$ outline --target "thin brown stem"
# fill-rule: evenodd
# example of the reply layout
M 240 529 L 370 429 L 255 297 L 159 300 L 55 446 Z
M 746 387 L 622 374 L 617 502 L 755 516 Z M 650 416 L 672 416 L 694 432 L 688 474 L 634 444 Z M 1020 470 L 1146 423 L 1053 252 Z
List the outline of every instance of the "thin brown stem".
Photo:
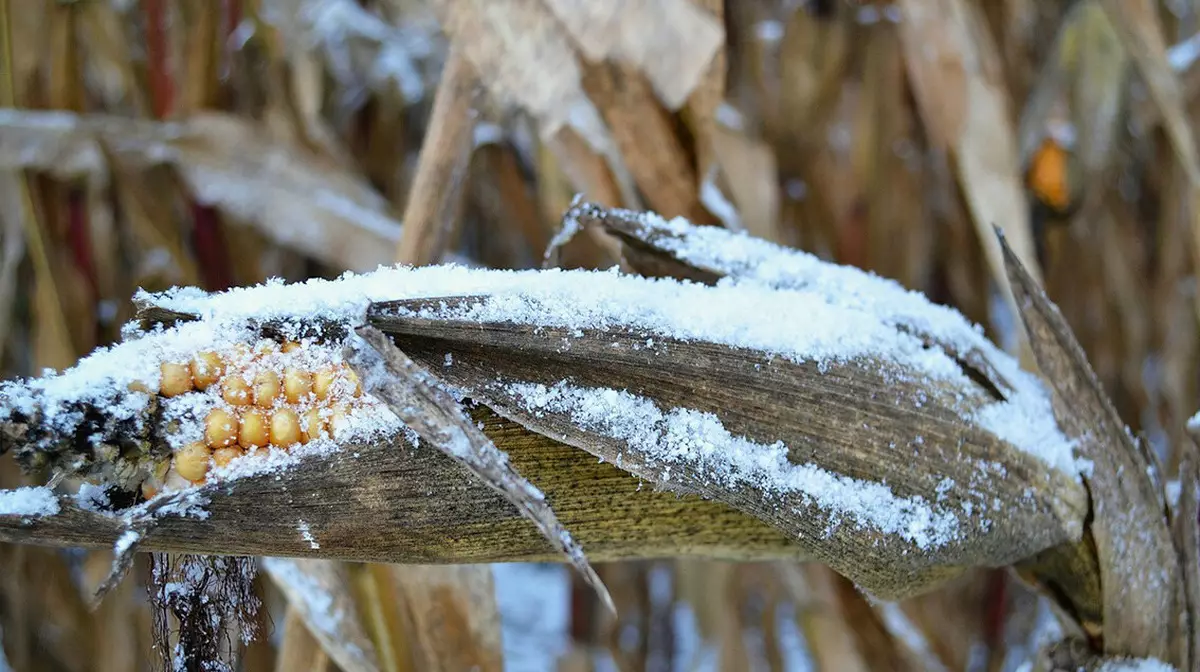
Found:
M 457 49 L 450 54 L 433 102 L 429 125 L 419 155 L 418 166 L 403 215 L 404 228 L 397 252 L 397 262 L 422 265 L 437 262 L 447 245 L 451 226 L 459 212 L 473 146 L 475 119 L 474 103 L 479 87 L 474 68 Z

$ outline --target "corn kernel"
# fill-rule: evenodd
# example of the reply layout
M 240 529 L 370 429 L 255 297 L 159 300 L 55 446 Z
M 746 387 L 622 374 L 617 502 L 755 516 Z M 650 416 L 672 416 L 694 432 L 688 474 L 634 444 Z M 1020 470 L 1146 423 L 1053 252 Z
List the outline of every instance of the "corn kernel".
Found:
M 330 391 L 336 380 L 336 373 L 333 368 L 325 367 L 316 372 L 313 379 L 313 390 L 318 400 L 325 400 L 328 396 Z
M 203 480 L 208 472 L 211 453 L 209 447 L 202 442 L 193 442 L 175 452 L 174 460 L 176 471 L 184 478 L 190 481 L 196 482 Z
M 1071 192 L 1068 151 L 1054 140 L 1046 139 L 1033 156 L 1027 179 L 1030 187 L 1042 202 L 1058 210 L 1066 210 L 1070 204 Z
M 283 344 L 281 351 L 284 353 L 288 353 L 296 351 L 302 349 L 302 344 L 294 341 L 288 341 Z
M 284 408 L 276 411 L 271 415 L 270 432 L 270 441 L 272 445 L 279 447 L 287 447 L 301 442 L 301 429 L 298 415 L 293 409 Z
M 216 448 L 230 446 L 238 441 L 238 420 L 227 410 L 218 408 L 210 411 L 206 418 L 205 425 L 205 436 L 209 447 Z
M 204 351 L 196 354 L 192 360 L 190 366 L 192 378 L 196 388 L 203 391 L 218 381 L 224 373 L 224 363 L 219 355 L 210 351 Z
M 261 407 L 271 407 L 280 394 L 280 380 L 278 374 L 270 370 L 263 370 L 258 373 L 254 380 L 254 392 L 253 396 L 255 404 Z
M 307 371 L 294 367 L 289 367 L 285 370 L 283 384 L 284 395 L 288 402 L 295 403 L 308 396 L 313 390 L 313 375 Z
M 279 346 L 275 341 L 268 339 L 262 339 L 257 342 L 254 348 L 254 353 L 257 355 L 268 355 L 279 351 Z
M 152 394 L 148 385 L 143 381 L 137 380 L 128 384 L 127 389 L 131 392 L 139 392 L 148 394 Z
M 224 468 L 232 461 L 244 455 L 244 453 L 239 447 L 225 447 L 213 451 L 212 458 L 215 465 L 219 468 Z
M 158 493 L 158 489 L 148 482 L 142 482 L 141 489 L 142 495 L 145 500 L 153 499 Z
M 306 443 L 314 439 L 320 438 L 326 427 L 326 422 L 318 408 L 313 408 L 304 413 L 301 419 L 302 435 L 302 442 Z
M 162 378 L 159 392 L 166 397 L 173 397 L 193 390 L 193 383 L 189 367 L 185 364 L 166 362 L 161 364 L 160 369 Z
M 345 367 L 345 374 L 347 378 L 353 386 L 353 397 L 361 397 L 362 391 L 361 381 L 355 371 L 349 367 Z
M 251 348 L 245 343 L 239 342 L 234 344 L 230 349 L 229 356 L 230 361 L 235 361 L 244 363 L 251 358 Z
M 263 412 L 256 409 L 248 409 L 241 415 L 239 439 L 238 443 L 242 448 L 249 449 L 256 447 L 263 447 L 268 444 L 270 436 L 267 416 Z
M 329 415 L 328 422 L 328 430 L 330 435 L 335 438 L 348 427 L 349 422 L 347 406 L 339 404 L 333 408 Z
M 252 388 L 249 382 L 239 374 L 232 374 L 222 378 L 222 397 L 226 403 L 236 406 L 241 406 L 250 405 L 252 400 Z

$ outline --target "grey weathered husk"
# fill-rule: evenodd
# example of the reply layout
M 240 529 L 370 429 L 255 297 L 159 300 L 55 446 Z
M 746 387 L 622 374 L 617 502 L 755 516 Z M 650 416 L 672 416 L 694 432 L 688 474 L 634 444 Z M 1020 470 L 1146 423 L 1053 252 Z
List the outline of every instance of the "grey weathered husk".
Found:
M 1081 603 L 1085 595 L 1051 591 L 1069 612 L 1078 615 L 1100 612 L 1102 621 L 1082 623 L 1105 653 L 1178 661 L 1186 628 L 1184 582 L 1165 507 L 1162 484 L 1157 481 L 1158 468 L 1149 452 L 1128 432 L 1087 361 L 1086 356 L 1062 316 L 1001 238 L 1010 281 L 1038 365 L 1052 388 L 1055 416 L 1066 435 L 1075 441 L 1082 456 L 1091 460 L 1094 468 L 1086 478 L 1091 504 L 1088 531 L 1101 589 L 1101 605 Z M 1067 566 L 1049 563 L 1029 568 L 1046 585 L 1060 582 L 1051 568 Z
M 378 398 L 424 441 L 432 444 L 503 495 L 540 529 L 543 535 L 572 563 L 609 609 L 615 614 L 615 607 L 607 589 L 587 560 L 582 550 L 559 521 L 540 492 L 513 468 L 506 455 L 471 421 L 462 407 L 430 372 L 413 361 L 393 344 L 385 334 L 370 327 L 359 327 L 356 338 L 349 339 L 345 347 L 347 358 L 358 374 L 366 392 Z
M 881 598 L 896 599 L 927 590 L 973 566 L 1002 566 L 1077 537 L 1087 505 L 1079 483 L 967 421 L 950 404 L 991 402 L 986 386 L 951 390 L 898 374 L 882 362 L 800 364 L 711 344 L 656 338 L 654 348 L 644 348 L 646 337 L 618 331 L 569 333 L 573 330 L 413 317 L 427 302 L 409 301 L 374 305 L 367 320 L 392 336 L 405 352 L 474 399 L 531 430 L 586 450 L 654 483 L 726 502 L 789 533 L 812 555 Z M 682 407 L 715 414 L 730 432 L 758 442 L 787 444 L 792 463 L 811 463 L 837 474 L 888 484 L 899 497 L 926 496 L 931 502 L 945 478 L 955 482 L 938 499 L 939 510 L 957 512 L 961 535 L 943 547 L 922 549 L 900 537 L 843 522 L 798 495 L 778 497 L 754 488 L 729 488 L 712 482 L 707 474 L 675 469 L 667 473 L 623 442 L 578 427 L 562 414 L 526 412 L 504 388 L 503 380 L 553 385 L 564 378 L 586 387 L 610 387 L 650 398 L 667 408 Z M 982 495 L 1004 513 L 992 520 L 977 504 L 973 517 L 962 506 Z M 470 297 L 436 299 L 436 306 L 452 308 L 472 301 Z M 1007 477 L 986 473 L 984 464 L 1003 463 Z
M 228 483 L 203 485 L 195 495 L 209 515 L 205 518 L 166 516 L 155 518 L 138 545 L 142 551 L 160 550 L 240 555 L 325 558 L 356 561 L 424 564 L 553 561 L 560 559 L 556 550 L 505 498 L 483 482 L 466 476 L 461 467 L 438 450 L 415 447 L 401 436 L 391 442 L 347 446 L 334 454 L 309 457 L 289 469 L 284 479 L 274 472 L 244 477 Z M 647 487 L 637 479 L 578 450 L 533 433 L 480 407 L 471 417 L 547 497 L 560 519 L 595 561 L 690 556 L 735 560 L 804 559 L 804 550 L 781 531 L 718 502 L 685 497 Z M 80 508 L 72 496 L 60 496 L 61 513 L 46 517 L 0 516 L 0 541 L 75 547 L 111 547 L 127 526 L 120 516 Z M 321 548 L 315 550 L 297 528 L 303 519 Z

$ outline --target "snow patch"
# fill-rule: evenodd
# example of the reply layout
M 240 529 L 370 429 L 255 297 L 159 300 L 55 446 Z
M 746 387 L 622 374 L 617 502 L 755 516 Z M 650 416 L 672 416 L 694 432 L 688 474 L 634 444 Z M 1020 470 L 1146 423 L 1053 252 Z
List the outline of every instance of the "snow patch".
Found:
M 794 493 L 830 512 L 835 523 L 845 515 L 888 534 L 897 535 L 923 549 L 940 547 L 957 538 L 959 520 L 951 513 L 935 512 L 927 500 L 918 496 L 903 498 L 896 496 L 888 486 L 837 475 L 810 464 L 796 465 L 789 461 L 787 448 L 781 441 L 767 446 L 729 433 L 714 414 L 679 407 L 664 413 L 652 400 L 614 389 L 579 387 L 563 381 L 552 387 L 528 383 L 510 383 L 505 387 L 528 412 L 565 412 L 576 425 L 626 442 L 630 447 L 662 467 L 664 480 L 668 480 L 675 465 L 696 469 L 726 487 L 748 485 L 770 494 Z
M 1110 660 L 1103 663 L 1097 668 L 1097 672 L 1176 672 L 1178 668 L 1153 658 L 1133 659 Z
M 309 525 L 307 521 L 300 519 L 297 524 L 297 529 L 303 539 L 307 541 L 312 549 L 319 549 L 320 545 L 316 540 L 312 533 Z
M 137 531 L 131 530 L 126 530 L 116 541 L 114 545 L 114 555 L 118 558 L 140 540 L 141 536 Z
M 962 374 L 955 362 L 950 372 L 945 365 L 953 361 L 940 352 L 928 351 L 923 362 L 909 352 L 911 334 L 925 334 L 960 353 L 977 352 L 1013 387 L 1004 402 L 987 406 L 974 419 L 1002 439 L 1071 475 L 1090 470 L 1089 462 L 1074 457 L 1074 445 L 1062 433 L 1053 417 L 1050 397 L 1041 382 L 985 337 L 981 327 L 972 323 L 952 308 L 932 303 L 924 294 L 907 289 L 895 281 L 853 267 L 829 263 L 810 253 L 778 245 L 762 239 L 716 227 L 698 227 L 679 217 L 667 220 L 655 214 L 618 210 L 617 214 L 640 224 L 642 234 L 653 237 L 655 245 L 692 265 L 725 275 L 717 287 L 775 289 L 791 300 L 793 291 L 803 299 L 790 308 L 792 330 L 808 332 L 838 332 L 843 327 L 819 322 L 826 317 L 849 315 L 874 323 L 876 330 L 862 338 L 873 342 L 874 353 L 863 352 L 855 338 L 846 341 L 848 351 L 858 350 L 857 355 L 872 354 L 885 360 L 916 366 L 929 376 L 958 380 Z M 848 332 L 856 328 L 858 320 L 841 323 Z M 796 329 L 795 316 L 804 316 L 804 329 Z M 807 306 L 824 304 L 822 311 L 807 312 Z
M 49 488 L 42 486 L 24 487 L 9 490 L 0 491 L 0 515 L 35 517 L 50 516 L 58 514 L 60 510 L 60 505 L 57 497 Z

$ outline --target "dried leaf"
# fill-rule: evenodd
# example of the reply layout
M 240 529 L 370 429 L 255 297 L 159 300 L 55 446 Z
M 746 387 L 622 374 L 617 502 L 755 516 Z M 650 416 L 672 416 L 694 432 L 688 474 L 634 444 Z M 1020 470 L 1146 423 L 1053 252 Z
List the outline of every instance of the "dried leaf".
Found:
M 941 492 L 946 499 L 955 497 L 955 483 L 975 482 L 971 475 L 955 473 L 956 468 L 977 469 L 965 455 L 992 442 L 981 434 L 964 445 L 960 437 L 979 431 L 962 426 L 956 413 L 949 446 L 934 418 L 941 416 L 936 385 L 903 391 L 873 378 L 881 372 L 853 365 L 784 363 L 751 351 L 738 351 L 656 335 L 648 345 L 644 334 L 542 325 L 536 326 L 452 317 L 480 311 L 486 296 L 378 303 L 369 313 L 369 321 L 395 337 L 404 350 L 475 399 L 530 428 L 586 450 L 657 483 L 727 501 L 806 540 L 818 540 L 809 550 L 871 591 L 886 595 L 906 595 L 958 573 L 956 566 L 1005 561 L 983 556 L 1003 546 L 1027 554 L 1031 530 L 1048 531 L 1073 519 L 1080 500 L 1044 503 L 1052 509 L 1062 506 L 1060 523 L 1024 523 L 1007 532 L 999 521 L 958 520 L 970 533 L 937 549 L 938 541 L 917 551 L 910 546 L 917 537 L 881 533 L 871 527 L 833 523 L 837 514 L 801 496 L 724 483 L 686 466 L 677 471 L 655 460 L 639 443 L 627 441 L 617 428 L 630 421 L 620 404 L 631 384 L 638 395 L 633 405 L 661 404 L 662 413 L 677 407 L 688 413 L 714 413 L 737 436 L 765 443 L 778 440 L 791 447 L 799 466 L 809 461 L 836 474 L 868 475 L 872 481 L 886 481 L 900 493 Z M 849 421 L 862 411 L 850 399 L 867 399 L 884 386 L 896 394 L 923 394 L 922 410 L 910 416 L 903 403 L 873 410 L 871 422 Z M 1017 463 L 1033 484 L 1050 478 L 1053 501 L 1079 487 L 1023 456 L 1011 455 L 1003 459 L 1011 474 Z M 915 474 L 908 456 L 893 474 L 887 464 L 898 455 L 897 445 L 921 446 L 914 452 L 931 460 L 929 472 Z M 804 401 L 840 394 L 827 386 L 834 380 L 858 390 L 845 398 L 847 421 L 838 421 L 835 406 Z M 671 426 L 646 406 L 639 425 L 654 424 L 656 435 L 670 435 Z M 889 557 L 887 568 L 861 563 L 863 545 Z M 597 419 L 581 422 L 590 403 L 606 410 Z M 1006 363 L 1007 387 L 1014 385 L 1015 367 Z M 950 449 L 956 457 L 946 463 L 933 456 Z M 960 388 L 954 392 L 970 399 L 975 393 Z M 785 510 L 806 511 L 794 518 Z M 978 542 L 995 534 L 997 541 Z
M 500 615 L 496 605 L 491 566 L 485 565 L 430 566 L 431 565 L 394 567 L 399 601 L 408 614 L 416 670 L 478 670 L 482 672 L 501 672 L 504 668 L 503 650 L 500 629 Z
M 79 116 L 54 112 L 9 111 L 0 113 L 0 169 L 37 169 L 62 177 L 86 176 L 105 181 L 108 173 L 98 140 L 131 166 L 149 166 L 166 163 L 177 171 L 199 203 L 212 205 L 233 218 L 252 222 L 274 241 L 343 269 L 368 270 L 390 262 L 402 228 L 388 214 L 388 205 L 355 175 L 351 175 L 297 147 L 270 141 L 255 125 L 233 117 L 215 114 L 194 115 L 182 123 L 161 123 L 102 116 Z
M 600 4 L 569 0 L 543 0 L 580 48 L 585 58 L 593 63 L 607 60 L 631 63 L 645 72 L 659 97 L 670 110 L 679 109 L 697 85 L 724 40 L 722 27 L 715 18 L 698 7 L 690 0 L 625 0 Z
M 437 378 L 398 349 L 384 333 L 370 327 L 360 327 L 357 332 L 362 341 L 352 340 L 347 344 L 346 358 L 358 373 L 365 391 L 381 399 L 406 425 L 500 493 L 540 529 L 548 541 L 560 550 L 598 593 L 610 609 L 615 611 L 611 598 L 578 545 L 545 501 L 545 495 L 515 470 L 504 453 L 474 424 Z
M 345 672 L 377 672 L 381 669 L 377 655 L 357 612 L 352 590 L 344 568 L 333 562 L 322 560 L 307 560 L 270 557 L 263 559 L 263 567 L 287 598 L 291 609 L 296 611 L 326 653 Z
M 777 177 L 778 169 L 774 153 L 769 145 L 746 134 L 714 125 L 711 135 L 711 141 L 715 160 L 719 163 L 722 175 L 730 187 L 729 192 L 746 230 L 754 236 L 775 242 L 782 242 L 784 235 L 781 230 L 780 213 L 781 196 Z
M 899 4 L 905 16 L 899 26 L 904 58 L 921 114 L 935 146 L 949 150 L 954 157 L 960 183 L 973 217 L 979 239 L 986 252 L 993 279 L 1002 287 L 1005 274 L 1004 258 L 990 230 L 995 225 L 1002 226 L 1016 253 L 1035 278 L 1039 277 L 1030 225 L 1022 187 L 1016 135 L 1010 115 L 998 52 L 975 4 L 961 0 L 938 0 L 934 2 L 902 0 Z
M 1008 265 L 1009 276 L 1038 365 L 1053 390 L 1055 417 L 1094 468 L 1086 477 L 1091 498 L 1090 536 L 1094 541 L 1103 596 L 1103 621 L 1100 625 L 1105 652 L 1172 660 L 1179 650 L 1172 640 L 1178 637 L 1182 578 L 1164 512 L 1162 490 L 1152 474 L 1154 466 L 1120 419 L 1088 363 L 1087 358 L 1058 311 L 1000 236 Z
M 530 112 L 539 121 L 542 138 L 552 137 L 564 124 L 575 125 L 570 118 L 574 111 L 592 107 L 580 85 L 581 70 L 572 45 L 555 18 L 539 0 L 471 0 L 464 2 L 434 2 L 441 24 L 453 43 L 470 62 L 491 93 L 503 100 L 511 100 Z M 589 132 L 576 127 L 590 142 Z
M 238 479 L 232 484 L 206 486 L 196 496 L 209 500 L 207 519 L 164 517 L 144 536 L 142 549 L 204 553 L 216 548 L 243 555 L 317 558 L 386 563 L 464 563 L 549 561 L 560 557 L 533 525 L 488 485 L 464 476 L 462 468 L 440 452 L 416 448 L 401 439 L 394 444 L 347 446 L 343 454 L 308 458 L 288 470 L 286 481 L 273 472 Z M 529 432 L 490 413 L 477 412 L 471 417 L 508 453 L 515 468 L 529 474 L 594 561 L 685 555 L 734 559 L 805 558 L 803 550 L 779 530 L 722 504 L 652 490 L 609 464 L 598 463 L 594 457 Z M 125 529 L 120 517 L 80 509 L 73 497 L 63 496 L 60 515 L 28 521 L 22 516 L 0 516 L 0 541 L 109 549 Z M 297 531 L 298 521 L 304 520 L 319 549 Z M 301 517 L 294 512 L 297 501 L 308 502 Z
M 674 121 L 654 96 L 645 78 L 631 67 L 619 64 L 601 63 L 585 67 L 583 84 L 608 123 L 617 146 L 637 185 L 652 209 L 669 217 L 682 216 L 698 221 L 709 219 L 699 203 L 699 182 L 691 162 L 674 130 Z
M 277 672 L 305 671 L 310 672 L 334 672 L 333 663 L 321 644 L 312 634 L 298 609 L 289 606 L 283 624 L 283 635 L 279 647 L 279 655 L 274 668 Z
M 474 104 L 480 86 L 471 64 L 457 52 L 451 52 L 431 110 L 432 121 L 425 134 L 403 219 L 407 222 L 398 247 L 396 261 L 419 266 L 437 262 L 449 244 L 450 229 L 459 216 L 473 147 L 476 111 Z

